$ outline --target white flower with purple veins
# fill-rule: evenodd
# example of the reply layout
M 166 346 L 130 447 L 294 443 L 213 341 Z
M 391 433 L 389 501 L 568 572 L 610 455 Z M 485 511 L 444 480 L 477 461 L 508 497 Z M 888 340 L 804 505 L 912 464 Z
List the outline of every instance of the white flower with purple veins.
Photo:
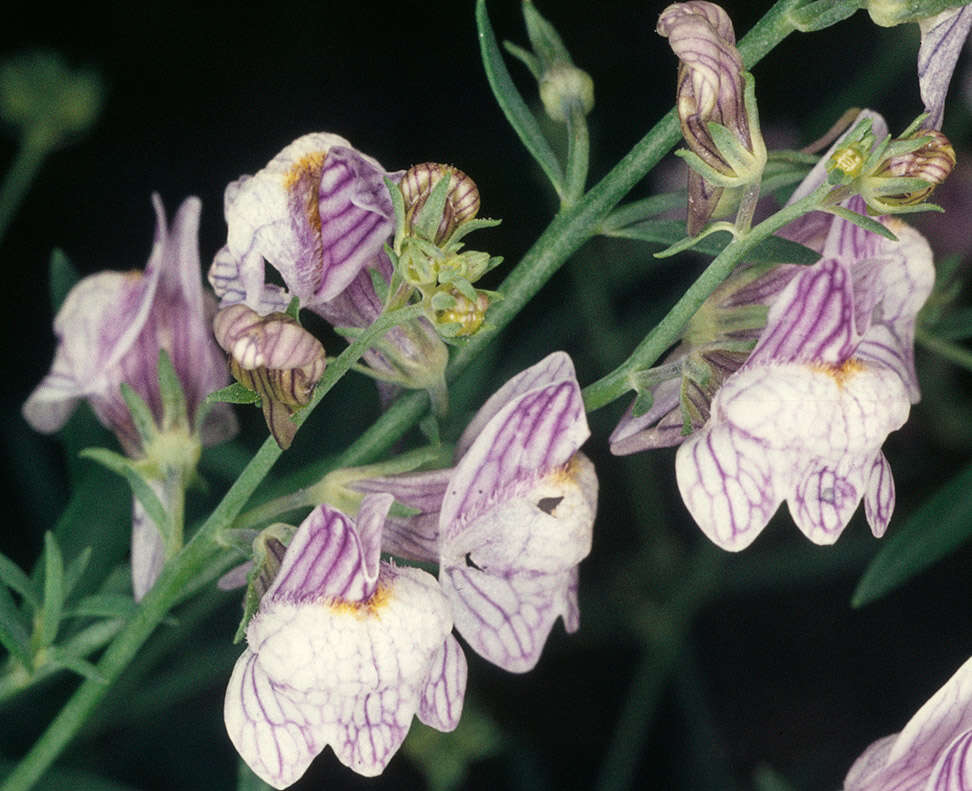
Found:
M 311 133 L 295 140 L 254 176 L 243 176 L 225 189 L 225 213 L 228 230 L 227 245 L 216 255 L 208 277 L 223 305 L 244 302 L 259 313 L 285 310 L 291 298 L 297 296 L 302 307 L 311 307 L 337 297 L 368 263 L 372 262 L 394 230 L 394 211 L 383 177 L 400 178 L 400 174 L 388 174 L 376 160 L 355 150 L 345 138 L 329 133 Z M 265 281 L 266 263 L 277 270 L 286 288 Z
M 452 622 L 449 603 L 433 576 L 416 568 L 400 567 L 379 560 L 382 526 L 394 498 L 389 495 L 365 496 L 356 523 L 335 509 L 321 505 L 306 518 L 290 543 L 279 571 L 246 630 L 248 648 L 236 663 L 225 697 L 224 716 L 228 734 L 243 759 L 260 778 L 279 790 L 297 781 L 327 744 L 342 763 L 366 777 L 380 774 L 404 740 L 413 716 L 441 731 L 451 731 L 459 723 L 468 669 L 461 647 L 451 634 Z
M 185 394 L 189 425 L 194 427 L 197 413 L 206 395 L 228 383 L 229 373 L 224 356 L 212 337 L 211 322 L 217 306 L 213 297 L 203 292 L 197 239 L 201 205 L 198 198 L 189 198 L 180 206 L 169 232 L 161 199 L 153 194 L 156 223 L 155 242 L 144 272 L 101 272 L 82 279 L 68 294 L 53 323 L 59 341 L 51 371 L 23 405 L 24 418 L 37 430 L 50 434 L 64 426 L 80 399 L 87 399 L 101 423 L 113 431 L 129 457 L 140 458 L 146 454 L 120 389 L 126 383 L 149 405 L 157 424 L 162 424 L 163 408 L 158 376 L 160 350 L 167 351 Z M 132 549 L 133 586 L 136 599 L 140 599 L 156 580 L 164 561 L 163 538 L 138 501 L 134 499 Z M 205 446 L 228 439 L 237 429 L 229 404 L 218 404 L 205 415 L 199 438 Z M 150 484 L 165 504 L 162 482 L 153 479 Z
M 572 362 L 564 352 L 557 352 L 511 379 L 484 404 L 458 441 L 456 467 L 446 470 L 363 481 L 356 485 L 362 490 L 392 492 L 399 501 L 423 512 L 404 523 L 392 521 L 385 535 L 384 551 L 439 563 L 439 579 L 451 603 L 456 628 L 475 652 L 510 672 L 526 672 L 536 664 L 555 620 L 562 616 L 570 633 L 580 626 L 577 600 L 578 564 L 590 552 L 597 497 L 597 480 L 592 463 L 577 451 L 590 434 Z
M 871 744 L 852 766 L 844 781 L 844 791 L 967 791 L 972 788 L 972 659 L 969 659 L 916 713 L 901 732 L 883 738 Z
M 932 288 L 934 277 L 930 247 L 918 233 L 898 221 L 887 221 L 900 240 L 894 243 L 839 220 L 832 226 L 821 261 L 796 275 L 771 308 L 766 328 L 747 362 L 722 385 L 712 402 L 710 422 L 680 446 L 676 460 L 678 486 L 689 511 L 708 537 L 726 550 L 741 550 L 752 542 L 785 499 L 796 525 L 816 544 L 834 543 L 862 499 L 872 532 L 880 537 L 888 525 L 895 499 L 891 470 L 880 448 L 888 434 L 903 425 L 918 394 L 913 364 L 914 317 Z

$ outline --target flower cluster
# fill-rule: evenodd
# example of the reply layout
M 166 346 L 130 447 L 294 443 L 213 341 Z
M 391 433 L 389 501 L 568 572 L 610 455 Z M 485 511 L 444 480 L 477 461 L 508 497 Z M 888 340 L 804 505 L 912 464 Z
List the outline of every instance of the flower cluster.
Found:
M 318 506 L 300 526 L 246 631 L 248 648 L 237 664 L 226 695 L 225 714 L 228 731 L 239 752 L 257 774 L 278 789 L 295 781 L 327 743 L 341 761 L 366 776 L 381 772 L 403 740 L 413 715 L 439 730 L 451 730 L 458 723 L 466 681 L 466 659 L 451 632 L 453 625 L 475 652 L 507 670 L 524 673 L 535 665 L 555 620 L 562 617 L 569 632 L 579 628 L 578 564 L 590 551 L 598 483 L 591 463 L 577 450 L 590 434 L 572 364 L 566 354 L 556 353 L 511 379 L 483 405 L 458 441 L 454 468 L 359 480 L 353 484 L 362 495 L 356 521 L 329 506 Z M 379 561 L 379 552 L 439 564 L 438 581 L 423 570 Z M 388 514 L 393 500 L 411 508 L 409 517 Z

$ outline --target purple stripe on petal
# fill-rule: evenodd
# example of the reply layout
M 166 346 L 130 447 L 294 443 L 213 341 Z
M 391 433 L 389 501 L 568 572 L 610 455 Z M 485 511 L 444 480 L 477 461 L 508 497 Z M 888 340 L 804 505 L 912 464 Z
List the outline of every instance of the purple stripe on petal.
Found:
M 688 438 L 679 448 L 676 457 L 676 471 L 678 487 L 686 506 L 701 529 L 715 543 L 728 551 L 739 551 L 748 546 L 763 529 L 784 498 L 777 490 L 774 477 L 773 462 L 765 445 L 729 424 L 710 425 Z
M 417 715 L 422 722 L 441 731 L 446 732 L 454 730 L 460 719 L 468 672 L 465 655 L 457 640 L 450 634 L 437 652 L 432 662 L 419 705 Z
M 926 786 L 927 791 L 969 791 L 972 787 L 972 728 L 956 737 L 939 756 Z
M 833 543 L 837 539 L 858 506 L 864 491 L 865 478 L 870 468 L 870 460 L 856 459 L 844 454 L 834 465 L 815 460 L 808 470 L 804 471 L 794 490 L 787 498 L 791 515 L 798 528 L 814 543 L 825 545 Z
M 894 481 L 889 463 L 883 453 L 879 451 L 874 458 L 868 473 L 864 498 L 866 518 L 874 536 L 878 538 L 882 537 L 886 530 L 893 512 L 896 498 Z
M 787 286 L 770 310 L 767 327 L 743 368 L 750 368 L 757 365 L 798 361 L 840 365 L 853 353 L 857 340 L 853 321 L 854 304 L 852 282 L 846 266 L 836 259 L 826 259 L 798 274 Z
M 920 93 L 929 116 L 923 123 L 925 128 L 941 129 L 943 119 L 945 99 L 955 66 L 972 26 L 972 8 L 953 9 L 920 23 L 922 33 L 917 65 Z
M 270 598 L 300 602 L 335 598 L 350 601 L 363 601 L 373 593 L 376 582 L 366 574 L 361 542 L 351 522 L 343 513 L 323 504 L 315 509 L 303 522 L 290 544 L 275 581 L 265 595 Z

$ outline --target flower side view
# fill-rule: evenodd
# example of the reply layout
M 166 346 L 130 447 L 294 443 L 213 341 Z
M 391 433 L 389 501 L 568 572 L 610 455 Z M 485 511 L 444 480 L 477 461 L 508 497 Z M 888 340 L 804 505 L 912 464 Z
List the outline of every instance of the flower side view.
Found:
M 160 197 L 153 195 L 156 222 L 155 242 L 144 272 L 101 272 L 82 279 L 68 294 L 53 323 L 59 341 L 51 371 L 23 405 L 24 418 L 37 430 L 48 433 L 61 429 L 81 399 L 87 399 L 101 423 L 114 432 L 127 455 L 135 459 L 171 454 L 176 446 L 183 448 L 185 466 L 194 467 L 201 444 L 212 445 L 229 438 L 237 429 L 231 407 L 220 403 L 206 413 L 201 426 L 195 426 L 205 396 L 229 382 L 229 373 L 223 356 L 210 331 L 216 301 L 203 291 L 197 239 L 201 204 L 197 198 L 188 198 L 180 207 L 169 231 Z M 159 532 L 136 499 L 133 508 L 132 566 L 135 595 L 140 599 L 159 575 L 165 552 Z M 187 425 L 166 426 L 158 370 L 161 350 L 167 351 L 184 393 Z M 124 382 L 149 406 L 156 424 L 171 438 L 157 448 L 145 447 L 121 391 Z M 156 495 L 164 496 L 162 481 L 152 482 Z
M 363 776 L 380 775 L 405 738 L 413 715 L 437 730 L 451 731 L 459 724 L 468 668 L 461 648 L 453 636 L 449 604 L 434 577 L 416 568 L 399 567 L 379 560 L 382 526 L 394 498 L 388 495 L 365 496 L 356 523 L 337 510 L 321 505 L 306 518 L 290 543 L 278 573 L 246 630 L 248 647 L 236 664 L 225 695 L 224 714 L 228 734 L 241 756 L 259 777 L 279 790 L 298 780 L 316 756 L 329 744 L 341 762 Z
M 226 187 L 225 213 L 228 230 L 227 245 L 216 254 L 208 279 L 224 305 L 242 301 L 261 313 L 285 310 L 292 297 L 298 298 L 302 307 L 311 307 L 337 297 L 378 253 L 394 230 L 394 211 L 384 180 L 387 175 L 397 181 L 401 174 L 388 174 L 376 160 L 354 149 L 346 139 L 331 133 L 311 133 L 292 142 L 254 176 L 244 176 Z M 286 288 L 265 281 L 266 263 L 278 271 Z
M 887 736 L 871 744 L 852 766 L 844 781 L 844 791 L 966 791 L 972 787 L 972 659 L 968 659 L 959 669 L 915 714 L 900 733 Z
M 389 523 L 383 547 L 387 552 L 439 563 L 439 579 L 451 605 L 457 630 L 477 653 L 506 670 L 522 673 L 534 668 L 555 620 L 562 616 L 570 633 L 580 626 L 577 599 L 578 565 L 590 552 L 597 497 L 597 480 L 592 463 L 577 451 L 590 434 L 571 358 L 558 351 L 512 378 L 485 403 L 462 434 L 456 449 L 457 461 L 453 469 L 359 481 L 359 490 L 391 492 L 398 501 L 421 511 L 409 520 Z
M 722 385 L 712 402 L 712 415 L 705 427 L 682 443 L 676 458 L 677 485 L 692 516 L 711 540 L 731 552 L 750 545 L 784 499 L 797 526 L 816 544 L 835 542 L 863 497 L 867 519 L 875 536 L 883 535 L 893 510 L 894 490 L 890 467 L 880 448 L 889 433 L 903 425 L 918 394 L 913 364 L 914 317 L 930 292 L 934 279 L 931 252 L 923 237 L 902 222 L 887 221 L 900 240 L 894 243 L 843 221 L 834 222 L 821 261 L 794 277 L 771 308 L 767 325 L 748 361 Z

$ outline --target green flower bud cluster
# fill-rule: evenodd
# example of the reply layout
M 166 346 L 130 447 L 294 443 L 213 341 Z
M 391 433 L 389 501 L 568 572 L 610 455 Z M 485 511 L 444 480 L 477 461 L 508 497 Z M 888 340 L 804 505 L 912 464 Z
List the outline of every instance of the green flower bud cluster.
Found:
M 954 148 L 942 132 L 919 128 L 924 116 L 920 116 L 897 138 L 887 137 L 877 143 L 871 129 L 871 121 L 866 119 L 853 129 L 827 162 L 828 181 L 838 187 L 835 197 L 858 192 L 864 198 L 870 213 L 878 215 L 911 212 L 939 208 L 925 201 L 936 186 L 944 182 L 957 163 Z
M 494 293 L 475 288 L 473 284 L 503 260 L 484 252 L 464 249 L 463 239 L 470 231 L 497 225 L 499 221 L 475 218 L 480 206 L 478 189 L 471 178 L 455 167 L 434 163 L 423 163 L 408 170 L 392 194 L 396 215 L 396 236 L 391 254 L 401 286 L 389 289 L 403 301 L 416 299 L 428 307 L 427 317 L 441 337 L 447 339 L 471 335 L 482 326 L 489 304 L 499 296 Z

